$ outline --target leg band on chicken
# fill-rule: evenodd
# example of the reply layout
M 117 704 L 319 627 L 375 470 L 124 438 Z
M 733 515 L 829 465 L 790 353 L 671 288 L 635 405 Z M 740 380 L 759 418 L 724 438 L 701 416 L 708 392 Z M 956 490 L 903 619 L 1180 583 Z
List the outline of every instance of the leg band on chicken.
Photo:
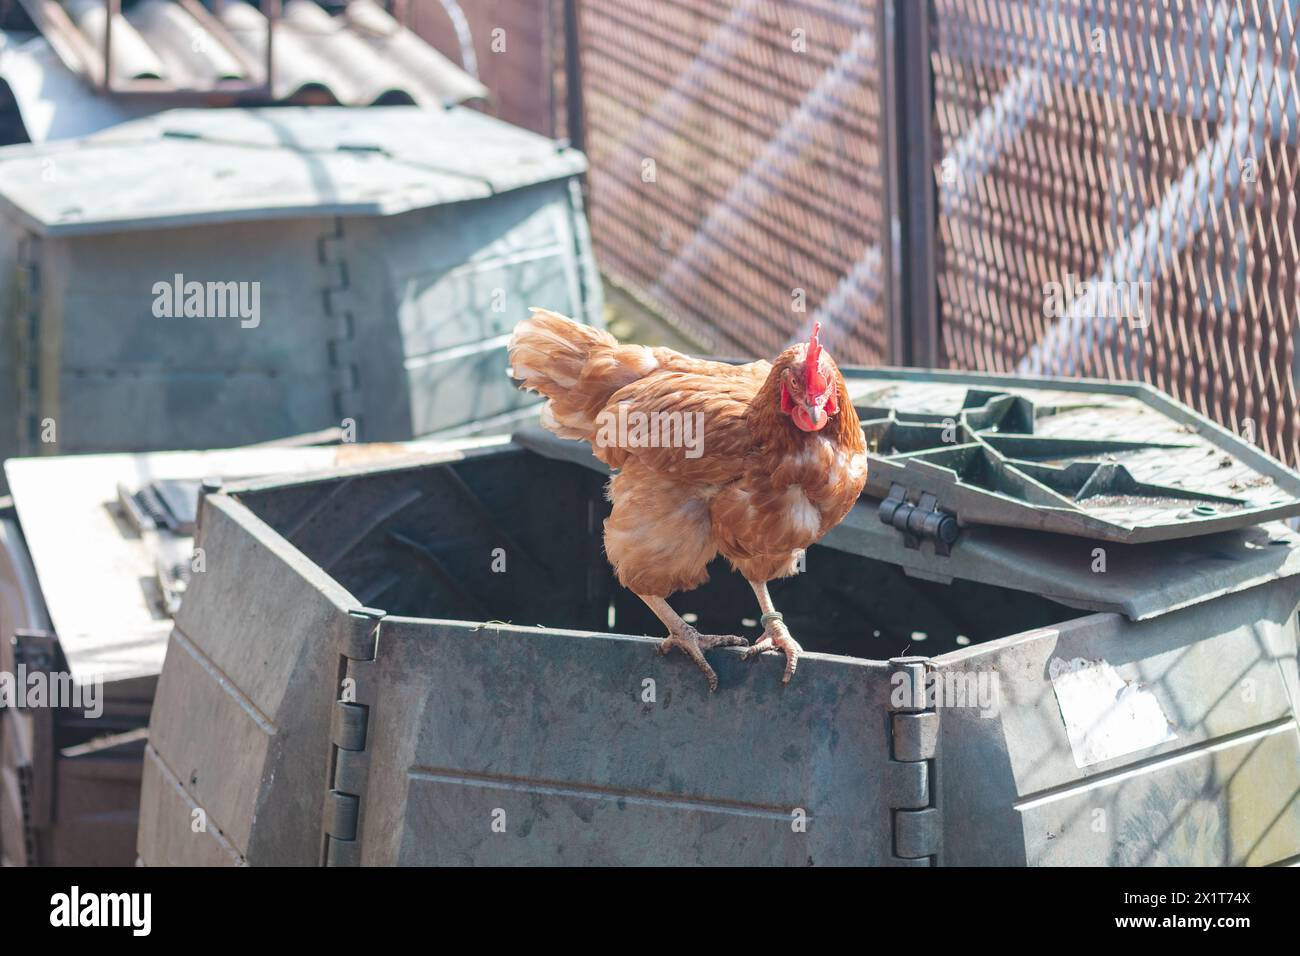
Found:
M 781 613 L 775 610 L 766 583 L 757 583 L 750 582 L 763 612 L 760 620 L 764 627 L 763 636 L 744 652 L 743 659 L 750 660 L 765 652 L 783 652 L 787 660 L 782 683 L 788 684 L 795 673 L 802 648 L 793 638 L 786 627 Z

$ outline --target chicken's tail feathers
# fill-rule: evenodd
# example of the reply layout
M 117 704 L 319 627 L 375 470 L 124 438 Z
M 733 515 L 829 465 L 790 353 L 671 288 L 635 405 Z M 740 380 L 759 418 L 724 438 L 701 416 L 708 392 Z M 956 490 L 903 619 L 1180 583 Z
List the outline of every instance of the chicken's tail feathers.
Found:
M 516 325 L 508 346 L 511 376 L 525 388 L 536 391 L 549 398 L 555 397 L 555 393 L 574 388 L 592 350 L 601 347 L 617 347 L 617 341 L 607 332 L 577 322 L 560 314 L 544 309 L 535 307 L 530 309 L 531 316 Z
M 561 437 L 591 439 L 596 429 L 595 417 L 618 389 L 644 375 L 653 362 L 648 350 L 640 346 L 623 346 L 607 331 L 582 324 L 545 308 L 530 308 L 530 317 L 517 323 L 508 346 L 511 378 L 522 388 L 538 392 L 549 400 L 542 412 L 542 425 Z

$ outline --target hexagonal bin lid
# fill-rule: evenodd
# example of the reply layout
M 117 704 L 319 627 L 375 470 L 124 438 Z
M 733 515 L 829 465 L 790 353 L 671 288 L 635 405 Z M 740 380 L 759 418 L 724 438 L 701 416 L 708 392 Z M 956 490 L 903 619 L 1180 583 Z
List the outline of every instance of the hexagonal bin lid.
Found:
M 1043 379 L 929 371 L 845 369 L 845 375 L 871 449 L 867 494 L 954 514 L 961 525 L 986 524 L 1042 530 L 1123 543 L 1139 543 L 1208 534 L 1300 514 L 1300 476 L 1253 445 L 1151 387 L 1135 383 Z

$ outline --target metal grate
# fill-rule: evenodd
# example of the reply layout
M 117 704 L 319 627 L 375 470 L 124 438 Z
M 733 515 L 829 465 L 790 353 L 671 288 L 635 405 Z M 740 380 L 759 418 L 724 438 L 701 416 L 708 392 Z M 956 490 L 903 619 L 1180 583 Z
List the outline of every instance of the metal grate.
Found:
M 938 192 L 937 279 L 944 362 L 952 367 L 1146 380 L 1173 394 L 1292 464 L 1300 460 L 1300 423 L 1295 390 L 1297 313 L 1297 57 L 1295 0 L 1074 0 L 934 0 L 932 55 L 935 115 L 942 147 L 935 171 Z
M 602 269 L 715 353 L 772 355 L 818 319 L 837 360 L 880 362 L 889 354 L 887 280 L 880 243 L 885 213 L 881 118 L 879 4 L 846 4 L 825 0 L 770 2 L 711 0 L 584 0 L 580 5 L 581 49 L 592 230 Z

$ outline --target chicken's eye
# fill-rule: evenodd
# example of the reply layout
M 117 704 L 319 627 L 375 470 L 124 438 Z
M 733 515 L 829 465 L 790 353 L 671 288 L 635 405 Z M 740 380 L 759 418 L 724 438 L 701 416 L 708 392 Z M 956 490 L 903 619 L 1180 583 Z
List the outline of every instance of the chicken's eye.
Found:
M 791 399 L 798 399 L 805 393 L 792 369 L 786 368 L 782 375 L 782 395 L 789 395 Z

